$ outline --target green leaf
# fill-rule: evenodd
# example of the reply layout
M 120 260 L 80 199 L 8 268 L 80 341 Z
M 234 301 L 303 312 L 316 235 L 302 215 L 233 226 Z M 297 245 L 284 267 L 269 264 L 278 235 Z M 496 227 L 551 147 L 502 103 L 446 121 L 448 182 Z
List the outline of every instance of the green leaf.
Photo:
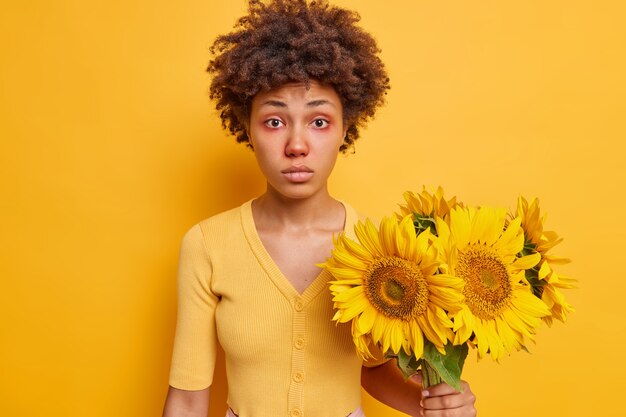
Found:
M 409 355 L 406 354 L 402 348 L 398 354 L 393 356 L 397 358 L 397 364 L 403 375 L 406 380 L 411 376 L 417 373 L 417 371 L 421 365 L 421 361 L 416 358 L 413 354 Z
M 436 227 L 436 223 L 433 216 L 423 216 L 416 212 L 413 212 L 413 221 L 416 235 L 419 235 L 423 230 L 429 229 L 435 235 L 437 234 Z
M 467 344 L 457 345 L 453 345 L 449 343 L 445 346 L 445 355 L 439 352 L 435 346 L 431 342 L 426 342 L 424 348 L 423 359 L 429 366 L 433 368 L 443 381 L 458 391 L 461 391 L 461 375 L 465 359 L 468 353 L 468 348 Z

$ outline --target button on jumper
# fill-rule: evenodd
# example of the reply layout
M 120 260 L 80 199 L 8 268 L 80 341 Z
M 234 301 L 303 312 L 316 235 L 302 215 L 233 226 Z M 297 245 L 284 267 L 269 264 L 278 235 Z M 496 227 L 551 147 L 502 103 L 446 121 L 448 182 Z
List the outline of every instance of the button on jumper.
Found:
M 290 415 L 292 417 L 301 417 L 302 415 L 302 411 L 296 408 L 291 410 Z
M 304 303 L 301 299 L 297 299 L 294 304 L 294 306 L 295 310 L 299 312 L 303 310 L 304 308 Z
M 303 349 L 305 345 L 305 341 L 304 338 L 300 337 L 298 337 L 294 342 L 294 347 L 299 350 Z

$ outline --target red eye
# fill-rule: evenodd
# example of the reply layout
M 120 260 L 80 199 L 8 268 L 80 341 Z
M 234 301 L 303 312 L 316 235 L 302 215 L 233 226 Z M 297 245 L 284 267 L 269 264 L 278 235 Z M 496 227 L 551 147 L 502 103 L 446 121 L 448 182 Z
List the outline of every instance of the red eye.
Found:
M 283 124 L 283 122 L 281 120 L 273 118 L 266 121 L 264 123 L 267 127 L 274 128 L 278 128 L 282 126 Z
M 313 122 L 314 127 L 317 128 L 323 128 L 327 127 L 329 123 L 327 120 L 323 119 L 315 119 Z

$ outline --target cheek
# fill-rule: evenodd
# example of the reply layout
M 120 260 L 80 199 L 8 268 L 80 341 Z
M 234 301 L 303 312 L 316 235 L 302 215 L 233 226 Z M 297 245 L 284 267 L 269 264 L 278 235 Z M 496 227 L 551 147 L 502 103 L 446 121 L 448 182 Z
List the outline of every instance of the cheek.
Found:
M 334 166 L 338 157 L 339 151 L 339 146 L 341 145 L 337 145 L 336 149 L 330 149 L 325 151 L 323 155 L 324 165 L 329 170 L 331 170 Z
M 257 163 L 261 169 L 262 172 L 267 176 L 271 174 L 276 168 L 280 166 L 279 160 L 276 156 L 276 150 L 273 151 L 265 146 L 257 146 L 254 150 L 255 158 Z

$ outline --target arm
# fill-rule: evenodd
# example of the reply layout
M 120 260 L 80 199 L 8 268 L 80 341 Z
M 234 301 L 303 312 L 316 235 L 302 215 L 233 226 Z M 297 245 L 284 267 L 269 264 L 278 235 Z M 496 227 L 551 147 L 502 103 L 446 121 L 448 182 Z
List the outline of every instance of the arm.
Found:
M 163 412 L 163 417 L 206 417 L 208 413 L 209 397 L 209 388 L 197 391 L 187 391 L 178 389 L 170 386 L 168 392 Z
M 462 381 L 463 392 L 458 392 L 448 385 L 443 383 L 430 387 L 427 391 L 422 389 L 421 376 L 417 375 L 405 381 L 394 360 L 390 360 L 382 365 L 370 368 L 362 367 L 362 386 L 367 392 L 379 401 L 397 410 L 412 416 L 439 417 L 472 417 L 476 416 L 476 410 L 474 406 L 475 398 L 467 382 Z
M 361 376 L 361 385 L 370 395 L 379 401 L 399 411 L 401 411 L 411 416 L 420 416 L 421 409 L 420 405 L 422 388 L 421 384 L 416 381 L 411 379 L 405 382 L 403 377 L 394 360 L 389 360 L 381 365 L 374 367 L 369 367 L 363 366 Z
M 181 244 L 177 277 L 178 301 L 178 309 L 175 339 L 169 380 L 170 384 L 163 412 L 163 417 L 206 417 L 208 412 L 209 398 L 209 387 L 212 382 L 216 350 L 216 341 L 214 312 L 219 298 L 211 290 L 211 266 L 200 226 L 196 225 L 186 233 Z

